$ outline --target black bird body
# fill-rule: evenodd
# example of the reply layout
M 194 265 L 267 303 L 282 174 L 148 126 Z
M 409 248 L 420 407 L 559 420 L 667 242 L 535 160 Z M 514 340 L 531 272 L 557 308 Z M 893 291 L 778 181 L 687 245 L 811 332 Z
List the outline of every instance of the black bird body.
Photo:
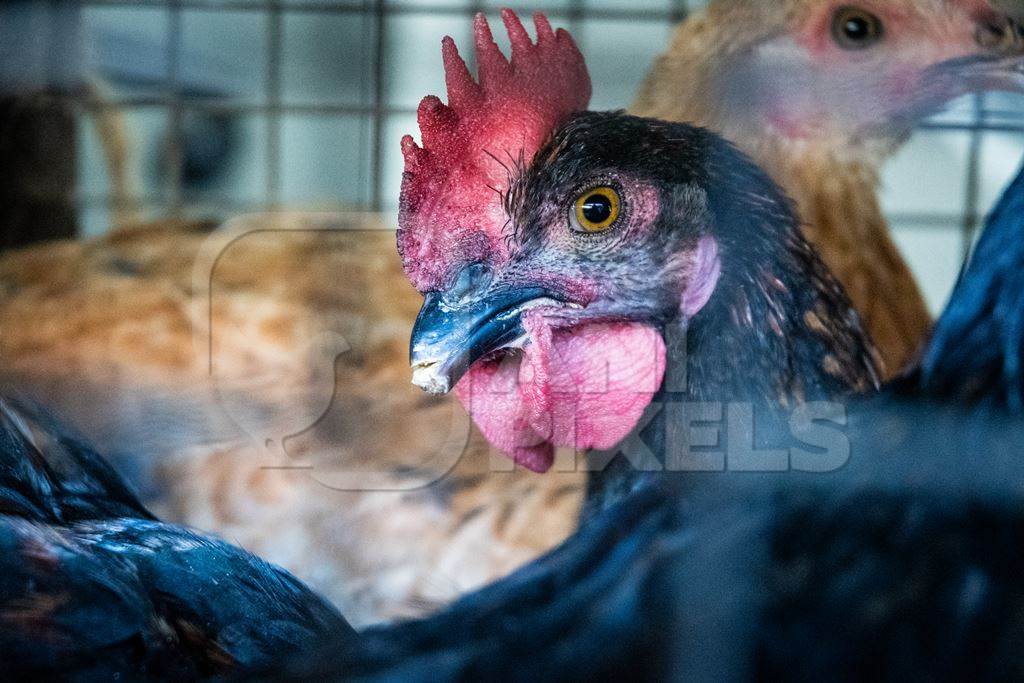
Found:
M 995 413 L 921 407 L 879 399 L 851 410 L 850 432 L 853 451 L 847 468 L 827 475 L 802 473 L 709 473 L 667 476 L 648 481 L 592 519 L 560 548 L 514 575 L 468 597 L 432 619 L 365 633 L 357 647 L 329 643 L 274 670 L 273 678 L 341 680 L 355 674 L 368 679 L 439 680 L 568 680 L 622 678 L 633 680 L 1015 680 L 1021 676 L 1024 596 L 1020 589 L 1024 561 L 1017 550 L 1024 539 L 1024 469 L 1020 464 L 1021 425 Z M 985 452 L 986 468 L 964 468 L 965 458 L 974 451 Z
M 1024 677 L 1024 486 L 1024 425 L 1015 406 L 1024 344 L 1016 333 L 1024 321 L 1024 307 L 1008 305 L 1021 297 L 1019 274 L 1024 251 L 1024 169 L 999 202 L 924 355 L 923 368 L 875 397 L 849 400 L 844 430 L 850 448 L 844 465 L 829 471 L 653 473 L 612 497 L 560 548 L 514 575 L 464 599 L 432 619 L 365 633 L 359 643 L 330 643 L 274 669 L 274 676 L 342 678 L 354 672 L 367 679 L 486 678 L 513 680 L 625 677 L 642 680 L 857 680 L 1004 681 Z M 780 420 L 768 420 L 767 440 L 775 438 Z

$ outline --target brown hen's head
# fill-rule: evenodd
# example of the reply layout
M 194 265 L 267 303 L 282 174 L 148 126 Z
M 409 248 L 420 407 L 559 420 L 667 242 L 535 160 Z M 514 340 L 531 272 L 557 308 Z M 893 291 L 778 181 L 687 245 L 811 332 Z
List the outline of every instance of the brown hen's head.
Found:
M 589 86 L 582 60 L 566 33 L 553 34 L 539 17 L 537 45 L 530 43 L 513 13 L 503 14 L 514 44 L 511 65 L 499 56 L 482 19 L 476 24 L 483 85 L 473 84 L 449 41 L 444 50 L 450 90 L 448 108 L 429 97 L 421 109 L 424 147 L 403 141 L 407 156 L 398 239 L 406 272 L 425 298 L 410 341 L 414 383 L 431 392 L 447 392 L 452 386 L 490 442 L 533 470 L 550 467 L 555 446 L 610 449 L 630 434 L 662 385 L 667 363 L 683 364 L 689 385 L 672 390 L 694 400 L 786 400 L 832 395 L 873 381 L 873 365 L 856 314 L 801 235 L 790 203 L 763 171 L 719 137 L 703 129 L 615 113 L 573 112 L 585 104 Z M 473 94 L 472 107 L 463 108 L 463 90 Z M 673 330 L 693 332 L 680 345 Z M 495 72 L 505 81 L 489 89 Z
M 956 97 L 974 91 L 1024 88 L 1024 45 L 1019 20 L 986 0 L 785 0 L 776 3 L 759 0 L 714 0 L 706 9 L 683 24 L 649 76 L 633 109 L 639 114 L 707 124 L 734 140 L 766 138 L 846 145 L 898 142 L 922 117 L 932 114 Z

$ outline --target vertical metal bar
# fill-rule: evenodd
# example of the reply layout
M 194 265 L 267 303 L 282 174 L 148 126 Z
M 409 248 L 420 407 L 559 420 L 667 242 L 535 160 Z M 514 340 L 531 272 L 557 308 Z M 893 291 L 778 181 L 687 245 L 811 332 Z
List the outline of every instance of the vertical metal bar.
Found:
M 567 7 L 567 22 L 569 31 L 574 35 L 579 36 L 581 40 L 584 35 L 582 28 L 582 23 L 585 16 L 585 0 L 569 0 Z M 581 41 L 579 49 L 584 50 L 584 47 Z
M 266 0 L 267 30 L 266 115 L 266 164 L 265 207 L 272 208 L 280 204 L 282 187 L 281 180 L 282 152 L 281 148 L 282 108 L 282 72 L 283 12 L 280 0 Z
M 983 95 L 979 94 L 973 97 L 973 123 L 969 142 L 967 166 L 965 181 L 965 198 L 961 223 L 961 253 L 964 260 L 969 256 L 979 224 L 980 168 L 981 149 L 984 136 L 984 132 L 981 128 L 984 122 L 985 116 Z
M 168 25 L 166 49 L 167 68 L 166 95 L 169 103 L 168 107 L 169 123 L 168 129 L 166 171 L 168 182 L 166 200 L 168 213 L 172 216 L 180 216 L 184 207 L 183 186 L 183 168 L 184 164 L 183 147 L 183 108 L 180 78 L 182 43 L 182 10 L 180 0 L 168 0 Z
M 688 17 L 690 10 L 689 5 L 687 0 L 672 0 L 670 9 L 671 17 L 671 22 L 674 24 L 681 22 Z
M 383 204 L 382 198 L 383 188 L 383 143 L 385 123 L 385 88 L 384 84 L 386 32 L 386 0 L 374 0 L 373 8 L 374 12 L 375 33 L 373 47 L 373 100 L 372 104 L 373 110 L 371 161 L 371 208 L 375 211 L 381 211 Z
M 486 10 L 483 0 L 470 0 L 467 5 L 467 12 L 470 25 L 477 14 Z M 465 50 L 469 53 L 466 56 L 466 62 L 472 73 L 476 73 L 477 67 L 475 50 Z M 472 35 L 472 28 L 469 33 Z

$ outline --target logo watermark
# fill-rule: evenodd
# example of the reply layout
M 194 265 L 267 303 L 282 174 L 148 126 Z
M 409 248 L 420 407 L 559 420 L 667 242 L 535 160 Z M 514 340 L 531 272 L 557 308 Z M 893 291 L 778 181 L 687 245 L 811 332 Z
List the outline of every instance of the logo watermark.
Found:
M 222 415 L 259 450 L 266 469 L 302 470 L 326 487 L 343 490 L 410 490 L 425 487 L 447 476 L 465 457 L 486 458 L 489 469 L 500 473 L 515 470 L 514 461 L 476 436 L 467 409 L 452 397 L 432 398 L 413 387 L 405 352 L 418 298 L 396 267 L 391 216 L 376 214 L 262 214 L 233 220 L 209 236 L 198 254 L 193 271 L 191 312 L 194 351 L 204 362 Z M 578 426 L 581 405 L 598 407 L 609 392 L 635 391 L 648 404 L 629 434 L 614 449 L 597 452 L 559 448 L 552 468 L 558 471 L 601 471 L 617 456 L 639 471 L 696 472 L 831 472 L 844 466 L 850 457 L 846 407 L 836 402 L 800 402 L 783 414 L 774 406 L 766 429 L 764 407 L 748 401 L 687 401 L 689 381 L 685 334 L 668 330 L 662 338 L 670 360 L 663 374 L 641 386 L 624 389 L 622 359 L 613 345 L 604 347 L 605 358 L 589 358 L 587 374 L 552 373 L 563 379 L 551 389 L 549 423 L 535 415 L 523 425 L 538 442 L 576 443 L 577 429 L 590 429 L 602 415 L 587 414 L 585 426 Z M 529 373 L 520 371 L 518 356 L 509 355 L 503 362 L 511 364 L 492 387 L 477 388 L 466 404 L 493 399 L 510 411 L 499 418 L 516 422 L 517 395 L 537 390 Z M 237 293 L 230 275 L 255 255 L 269 270 L 256 292 Z M 331 272 L 331 258 L 349 249 L 338 262 L 359 272 Z M 564 361 L 555 352 L 549 361 L 555 369 Z M 286 268 L 274 268 L 275 258 L 284 258 Z M 259 282 L 260 272 L 251 272 L 248 280 Z M 274 281 L 284 273 L 297 281 Z

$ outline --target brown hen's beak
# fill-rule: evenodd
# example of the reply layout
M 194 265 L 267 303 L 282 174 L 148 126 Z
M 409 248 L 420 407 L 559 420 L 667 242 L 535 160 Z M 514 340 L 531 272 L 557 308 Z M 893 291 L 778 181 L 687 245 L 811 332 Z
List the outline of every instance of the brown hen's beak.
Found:
M 976 42 L 983 51 L 977 55 L 950 61 L 946 65 L 958 76 L 964 79 L 969 90 L 991 90 L 1024 91 L 1024 25 L 1021 21 L 1024 16 L 1024 2 L 1018 0 L 1008 1 L 1003 3 L 1008 14 L 1000 22 L 980 24 L 976 32 Z
M 432 394 L 448 393 L 476 361 L 500 349 L 520 346 L 523 337 L 522 314 L 530 308 L 557 303 L 544 288 L 531 286 L 517 287 L 491 282 L 489 271 L 477 263 L 465 269 L 448 291 L 427 293 L 415 323 L 410 342 L 410 363 L 413 370 L 413 384 Z
M 969 90 L 978 91 L 993 91 L 1024 92 L 1024 54 L 1013 56 L 985 56 L 968 58 L 949 63 L 959 77 L 963 78 Z

